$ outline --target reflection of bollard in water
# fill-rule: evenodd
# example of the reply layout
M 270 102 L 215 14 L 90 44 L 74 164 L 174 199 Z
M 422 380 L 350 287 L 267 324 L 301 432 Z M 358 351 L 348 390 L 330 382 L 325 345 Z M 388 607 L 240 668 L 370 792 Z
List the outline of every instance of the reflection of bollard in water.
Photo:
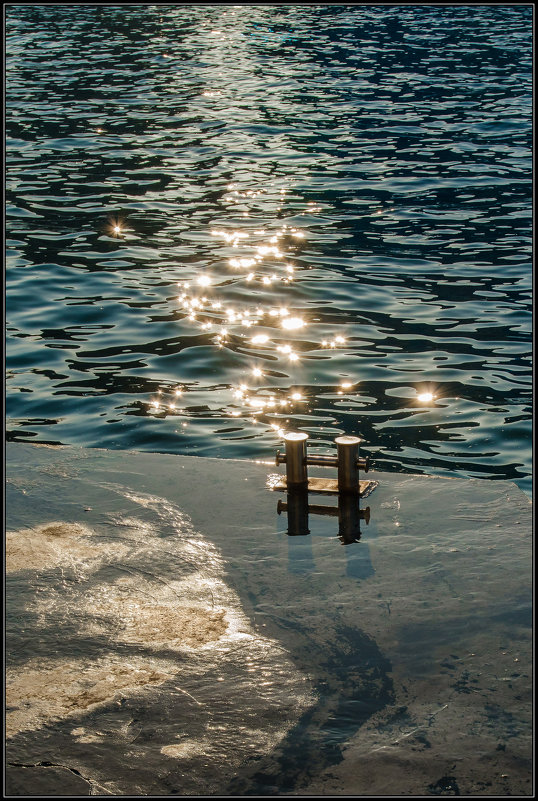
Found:
M 279 501 L 277 507 L 278 514 L 287 511 L 288 523 L 288 568 L 291 573 L 302 574 L 309 574 L 316 568 L 313 556 L 311 539 L 300 535 L 309 535 L 308 520 L 308 494 L 306 490 L 287 492 L 287 502 Z
M 290 536 L 305 535 L 309 534 L 308 521 L 308 495 L 306 491 L 301 491 L 287 492 L 287 504 L 279 500 L 277 506 L 277 511 L 280 515 L 282 511 L 286 511 L 288 518 L 288 529 L 287 534 Z
M 309 534 L 308 521 L 308 514 L 328 516 L 339 516 L 339 532 L 341 540 L 345 545 L 360 540 L 360 520 L 364 520 L 368 526 L 370 519 L 370 506 L 363 510 L 359 508 L 359 493 L 339 496 L 338 506 L 316 505 L 308 503 L 308 496 L 306 492 L 296 492 L 288 493 L 286 502 L 279 500 L 277 504 L 277 511 L 279 515 L 283 512 L 288 513 L 288 534 L 292 536 Z
M 368 526 L 370 519 L 370 506 L 363 510 L 359 509 L 359 497 L 351 494 L 345 495 L 339 495 L 338 511 L 339 523 L 339 535 L 342 543 L 346 545 L 359 541 L 361 536 L 360 521 L 364 520 Z
M 359 505 L 359 492 L 353 493 L 343 493 L 339 495 L 338 503 L 339 535 L 343 544 L 349 544 L 359 541 L 361 535 L 360 528 L 360 521 L 361 517 Z

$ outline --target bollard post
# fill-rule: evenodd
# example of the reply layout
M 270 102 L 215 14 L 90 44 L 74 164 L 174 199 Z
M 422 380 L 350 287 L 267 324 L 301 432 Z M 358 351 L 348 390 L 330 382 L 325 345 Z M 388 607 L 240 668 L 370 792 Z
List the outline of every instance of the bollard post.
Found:
M 360 438 L 352 436 L 341 436 L 334 439 L 337 446 L 338 480 L 338 488 L 339 492 L 359 494 L 358 446 L 361 441 Z
M 293 489 L 306 488 L 308 484 L 306 460 L 306 442 L 309 434 L 297 432 L 291 432 L 284 435 L 286 450 L 286 457 L 285 455 L 287 484 L 288 489 Z

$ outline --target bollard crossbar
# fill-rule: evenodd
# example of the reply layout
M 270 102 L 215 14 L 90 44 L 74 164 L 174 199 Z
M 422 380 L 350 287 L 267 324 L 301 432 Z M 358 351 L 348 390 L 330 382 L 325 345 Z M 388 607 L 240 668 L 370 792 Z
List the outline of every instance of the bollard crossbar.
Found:
M 307 465 L 334 467 L 338 467 L 338 461 L 337 457 L 318 455 L 314 455 L 304 457 L 304 464 Z M 364 472 L 369 472 L 370 457 L 365 458 L 357 458 L 356 463 L 357 467 L 364 469 Z M 276 454 L 275 464 L 278 465 L 287 463 L 287 456 L 279 451 Z

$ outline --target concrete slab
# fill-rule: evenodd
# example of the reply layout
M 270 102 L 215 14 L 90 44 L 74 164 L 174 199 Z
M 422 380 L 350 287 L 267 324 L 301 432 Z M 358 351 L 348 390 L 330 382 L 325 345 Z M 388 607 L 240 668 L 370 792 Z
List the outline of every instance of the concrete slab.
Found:
M 362 519 L 360 541 L 343 546 L 335 516 L 308 515 L 309 536 L 287 536 L 287 514 L 277 515 L 278 495 L 267 487 L 277 470 L 271 464 L 140 453 L 7 444 L 7 530 L 6 618 L 8 795 L 144 795 L 530 795 L 532 791 L 531 502 L 515 485 L 503 482 L 434 478 L 371 472 L 378 485 L 365 502 L 370 508 L 369 523 Z

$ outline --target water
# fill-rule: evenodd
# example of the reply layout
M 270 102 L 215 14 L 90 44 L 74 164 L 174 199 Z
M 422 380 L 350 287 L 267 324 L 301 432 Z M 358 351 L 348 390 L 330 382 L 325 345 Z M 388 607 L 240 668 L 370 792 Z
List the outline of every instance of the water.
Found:
M 7 9 L 7 427 L 10 440 L 241 458 L 268 457 L 280 446 L 283 430 L 307 431 L 313 450 L 326 453 L 339 433 L 360 434 L 378 470 L 511 480 L 530 493 L 531 438 L 531 11 L 530 7 L 220 6 L 67 6 L 12 6 Z

